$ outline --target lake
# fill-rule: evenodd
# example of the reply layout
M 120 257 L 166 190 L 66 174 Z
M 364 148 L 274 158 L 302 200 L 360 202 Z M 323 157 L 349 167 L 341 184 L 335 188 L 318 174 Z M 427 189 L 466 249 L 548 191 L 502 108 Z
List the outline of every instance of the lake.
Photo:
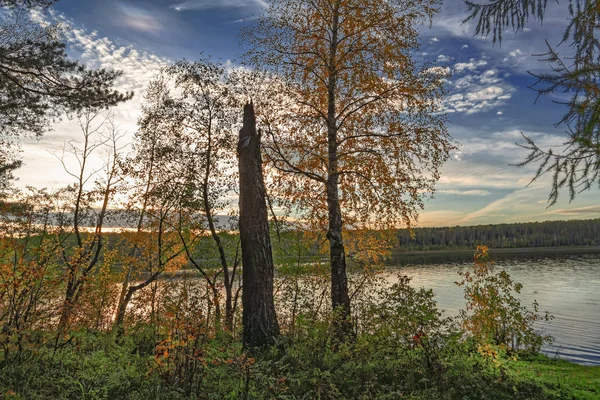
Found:
M 556 355 L 574 362 L 587 365 L 600 365 L 600 254 L 579 254 L 577 255 L 555 255 L 548 257 L 524 258 L 509 258 L 501 259 L 496 262 L 496 270 L 505 269 L 514 280 L 523 284 L 523 288 L 519 296 L 523 305 L 530 306 L 534 299 L 538 301 L 541 313 L 548 311 L 556 318 L 549 323 L 538 325 L 544 328 L 546 333 L 555 337 L 553 345 L 543 347 L 543 352 L 551 356 Z M 457 272 L 462 271 L 471 266 L 471 261 L 425 264 L 409 264 L 390 267 L 389 280 L 399 273 L 412 277 L 412 286 L 434 289 L 440 310 L 445 309 L 448 315 L 456 315 L 465 305 L 462 289 L 453 283 L 460 278 Z

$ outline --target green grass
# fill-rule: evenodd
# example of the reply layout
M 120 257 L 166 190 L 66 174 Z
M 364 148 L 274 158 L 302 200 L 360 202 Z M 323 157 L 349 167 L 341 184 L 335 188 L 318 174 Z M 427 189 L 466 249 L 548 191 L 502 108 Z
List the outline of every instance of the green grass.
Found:
M 542 356 L 535 356 L 515 361 L 509 358 L 486 359 L 467 343 L 451 343 L 433 352 L 416 349 L 382 347 L 376 338 L 362 335 L 355 344 L 334 350 L 320 340 L 327 334 L 326 329 L 312 326 L 303 337 L 285 338 L 276 348 L 257 354 L 249 370 L 237 361 L 244 358 L 239 342 L 230 338 L 212 339 L 203 350 L 205 367 L 191 391 L 184 390 L 185 382 L 176 380 L 172 374 L 168 380 L 156 367 L 152 352 L 143 350 L 132 340 L 117 345 L 109 336 L 81 335 L 76 346 L 68 347 L 56 353 L 43 352 L 19 363 L 0 363 L 0 399 L 187 399 L 315 399 L 353 399 L 488 400 L 600 399 L 600 367 L 583 366 Z
M 600 399 L 600 367 L 596 366 L 584 366 L 557 359 L 552 359 L 540 356 L 534 358 L 516 361 L 509 364 L 509 369 L 511 376 L 515 379 L 537 383 L 547 388 L 548 394 L 557 398 L 587 399 L 592 400 Z

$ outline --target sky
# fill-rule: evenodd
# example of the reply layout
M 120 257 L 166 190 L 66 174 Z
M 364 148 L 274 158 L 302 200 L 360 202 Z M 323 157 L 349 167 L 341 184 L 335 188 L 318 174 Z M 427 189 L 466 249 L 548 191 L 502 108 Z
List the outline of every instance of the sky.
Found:
M 458 149 L 443 168 L 434 198 L 427 201 L 416 226 L 445 226 L 593 218 L 600 218 L 597 188 L 580 194 L 570 203 L 566 192 L 562 192 L 555 206 L 548 207 L 549 177 L 543 177 L 530 184 L 536 166 L 515 167 L 528 153 L 515 143 L 523 143 L 522 134 L 532 138 L 542 147 L 558 146 L 566 141 L 565 127 L 554 127 L 565 111 L 558 96 L 536 99 L 537 93 L 527 87 L 536 81 L 528 72 L 547 72 L 548 64 L 538 60 L 545 49 L 545 40 L 557 46 L 568 20 L 566 2 L 549 2 L 543 25 L 531 20 L 523 32 L 505 32 L 501 46 L 493 45 L 491 39 L 473 36 L 473 23 L 463 23 L 467 9 L 461 0 L 446 0 L 431 25 L 420 27 L 420 48 L 413 57 L 450 68 L 452 75 L 449 79 L 444 107 L 449 116 L 447 128 L 458 144 Z M 69 25 L 68 34 L 69 54 L 89 66 L 120 69 L 124 74 L 117 84 L 118 90 L 135 91 L 134 99 L 112 110 L 125 142 L 134 135 L 145 87 L 161 66 L 183 58 L 194 60 L 203 55 L 224 63 L 238 64 L 242 50 L 237 35 L 240 28 L 248 23 L 269 4 L 267 0 L 60 0 L 54 8 L 54 17 Z M 46 187 L 53 190 L 71 183 L 72 179 L 64 170 L 60 160 L 65 142 L 81 136 L 75 120 L 62 119 L 40 141 L 23 139 L 24 165 L 17 173 L 19 186 Z M 65 157 L 66 168 L 75 168 L 76 159 Z M 568 45 L 562 44 L 558 49 L 568 55 Z

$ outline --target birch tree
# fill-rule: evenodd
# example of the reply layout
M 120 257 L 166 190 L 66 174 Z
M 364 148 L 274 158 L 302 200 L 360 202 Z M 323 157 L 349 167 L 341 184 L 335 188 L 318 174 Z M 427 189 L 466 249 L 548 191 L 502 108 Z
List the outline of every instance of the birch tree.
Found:
M 256 68 L 265 68 L 282 83 L 279 87 L 280 100 L 272 102 L 271 109 L 262 111 L 262 122 L 265 133 L 265 159 L 275 171 L 272 188 L 277 190 L 277 197 L 291 202 L 314 227 L 324 229 L 329 242 L 332 294 L 331 305 L 341 317 L 335 320 L 341 332 L 350 332 L 350 309 L 343 230 L 348 227 L 365 226 L 375 228 L 394 227 L 401 223 L 410 224 L 415 220 L 427 194 L 432 192 L 441 167 L 453 147 L 438 106 L 442 92 L 441 69 L 418 65 L 410 54 L 419 47 L 417 28 L 436 14 L 438 3 L 434 1 L 372 0 L 274 0 L 257 22 L 241 34 L 250 47 L 245 59 Z

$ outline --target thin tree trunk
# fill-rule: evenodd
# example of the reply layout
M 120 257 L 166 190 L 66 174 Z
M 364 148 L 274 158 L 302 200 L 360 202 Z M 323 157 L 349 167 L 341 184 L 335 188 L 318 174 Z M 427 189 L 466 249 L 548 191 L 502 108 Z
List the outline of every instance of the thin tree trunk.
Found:
M 133 266 L 129 262 L 125 277 L 122 285 L 117 308 L 117 313 L 113 327 L 118 336 L 122 335 L 124 332 L 123 324 L 126 310 L 133 295 L 127 296 L 130 288 L 130 282 Z M 152 143 L 151 154 L 143 199 L 143 202 L 138 221 L 137 230 L 138 235 L 142 233 L 144 219 L 146 215 L 146 211 L 148 206 L 148 201 L 150 189 L 153 177 L 155 153 L 155 147 L 156 143 Z M 139 251 L 137 243 L 132 250 L 132 254 L 135 258 L 139 258 Z
M 208 167 L 207 169 L 207 174 L 203 189 L 203 199 L 207 218 L 211 235 L 217 247 L 219 253 L 219 257 L 224 276 L 225 296 L 225 323 L 226 329 L 230 332 L 232 331 L 234 310 L 233 309 L 232 279 L 230 277 L 227 261 L 224 248 L 215 226 L 208 196 Z M 220 326 L 220 320 L 219 322 L 219 328 Z
M 214 284 L 210 284 L 210 288 L 212 292 L 213 302 L 215 309 L 215 331 L 217 332 L 221 331 L 221 325 L 222 315 L 219 297 L 219 293 L 217 288 Z
M 73 308 L 74 289 L 72 289 L 73 285 L 72 282 L 69 282 L 66 289 L 65 298 L 62 305 L 61 310 L 59 321 L 57 329 L 57 341 L 59 336 L 67 330 Z
M 211 235 L 217 247 L 224 278 L 226 318 L 225 325 L 227 330 L 231 333 L 233 322 L 233 306 L 232 285 L 234 277 L 230 278 L 229 270 L 225 250 L 216 229 L 212 213 L 212 206 L 209 197 L 209 182 L 212 170 L 212 156 L 213 152 L 212 133 L 212 118 L 210 118 L 208 129 L 208 140 L 206 156 L 207 157 L 202 190 L 204 207 Z
M 243 126 L 240 131 L 238 147 L 240 182 L 240 233 L 242 253 L 243 277 L 243 291 L 242 295 L 243 311 L 243 341 L 246 348 L 252 348 L 272 344 L 280 332 L 274 305 L 273 290 L 273 280 L 274 270 L 266 203 L 260 149 L 260 137 L 257 133 L 253 104 L 244 105 L 244 113 Z
M 119 336 L 122 332 L 122 324 L 124 320 L 124 314 L 128 304 L 125 304 L 125 300 L 128 290 L 130 282 L 130 278 L 132 270 L 131 264 L 128 264 L 127 269 L 124 280 L 121 285 L 121 289 L 118 300 L 117 307 L 117 312 L 113 326 L 113 330 L 119 332 Z
M 337 135 L 338 131 L 336 109 L 336 92 L 337 78 L 336 65 L 339 23 L 339 2 L 336 2 L 333 15 L 332 28 L 332 37 L 329 52 L 328 103 L 327 125 L 328 129 L 328 178 L 326 184 L 326 189 L 329 220 L 327 236 L 330 246 L 331 292 L 332 307 L 334 312 L 334 327 L 337 339 L 343 341 L 347 335 L 353 331 L 350 320 L 351 313 L 346 268 L 345 252 L 342 233 L 343 224 L 339 198 L 338 151 Z
M 126 310 L 135 292 L 143 289 L 158 279 L 162 271 L 158 271 L 153 274 L 147 279 L 143 282 L 137 285 L 129 286 L 124 297 L 122 302 L 119 303 L 118 309 L 113 329 L 116 330 L 118 336 L 121 336 L 124 332 L 124 321 Z

